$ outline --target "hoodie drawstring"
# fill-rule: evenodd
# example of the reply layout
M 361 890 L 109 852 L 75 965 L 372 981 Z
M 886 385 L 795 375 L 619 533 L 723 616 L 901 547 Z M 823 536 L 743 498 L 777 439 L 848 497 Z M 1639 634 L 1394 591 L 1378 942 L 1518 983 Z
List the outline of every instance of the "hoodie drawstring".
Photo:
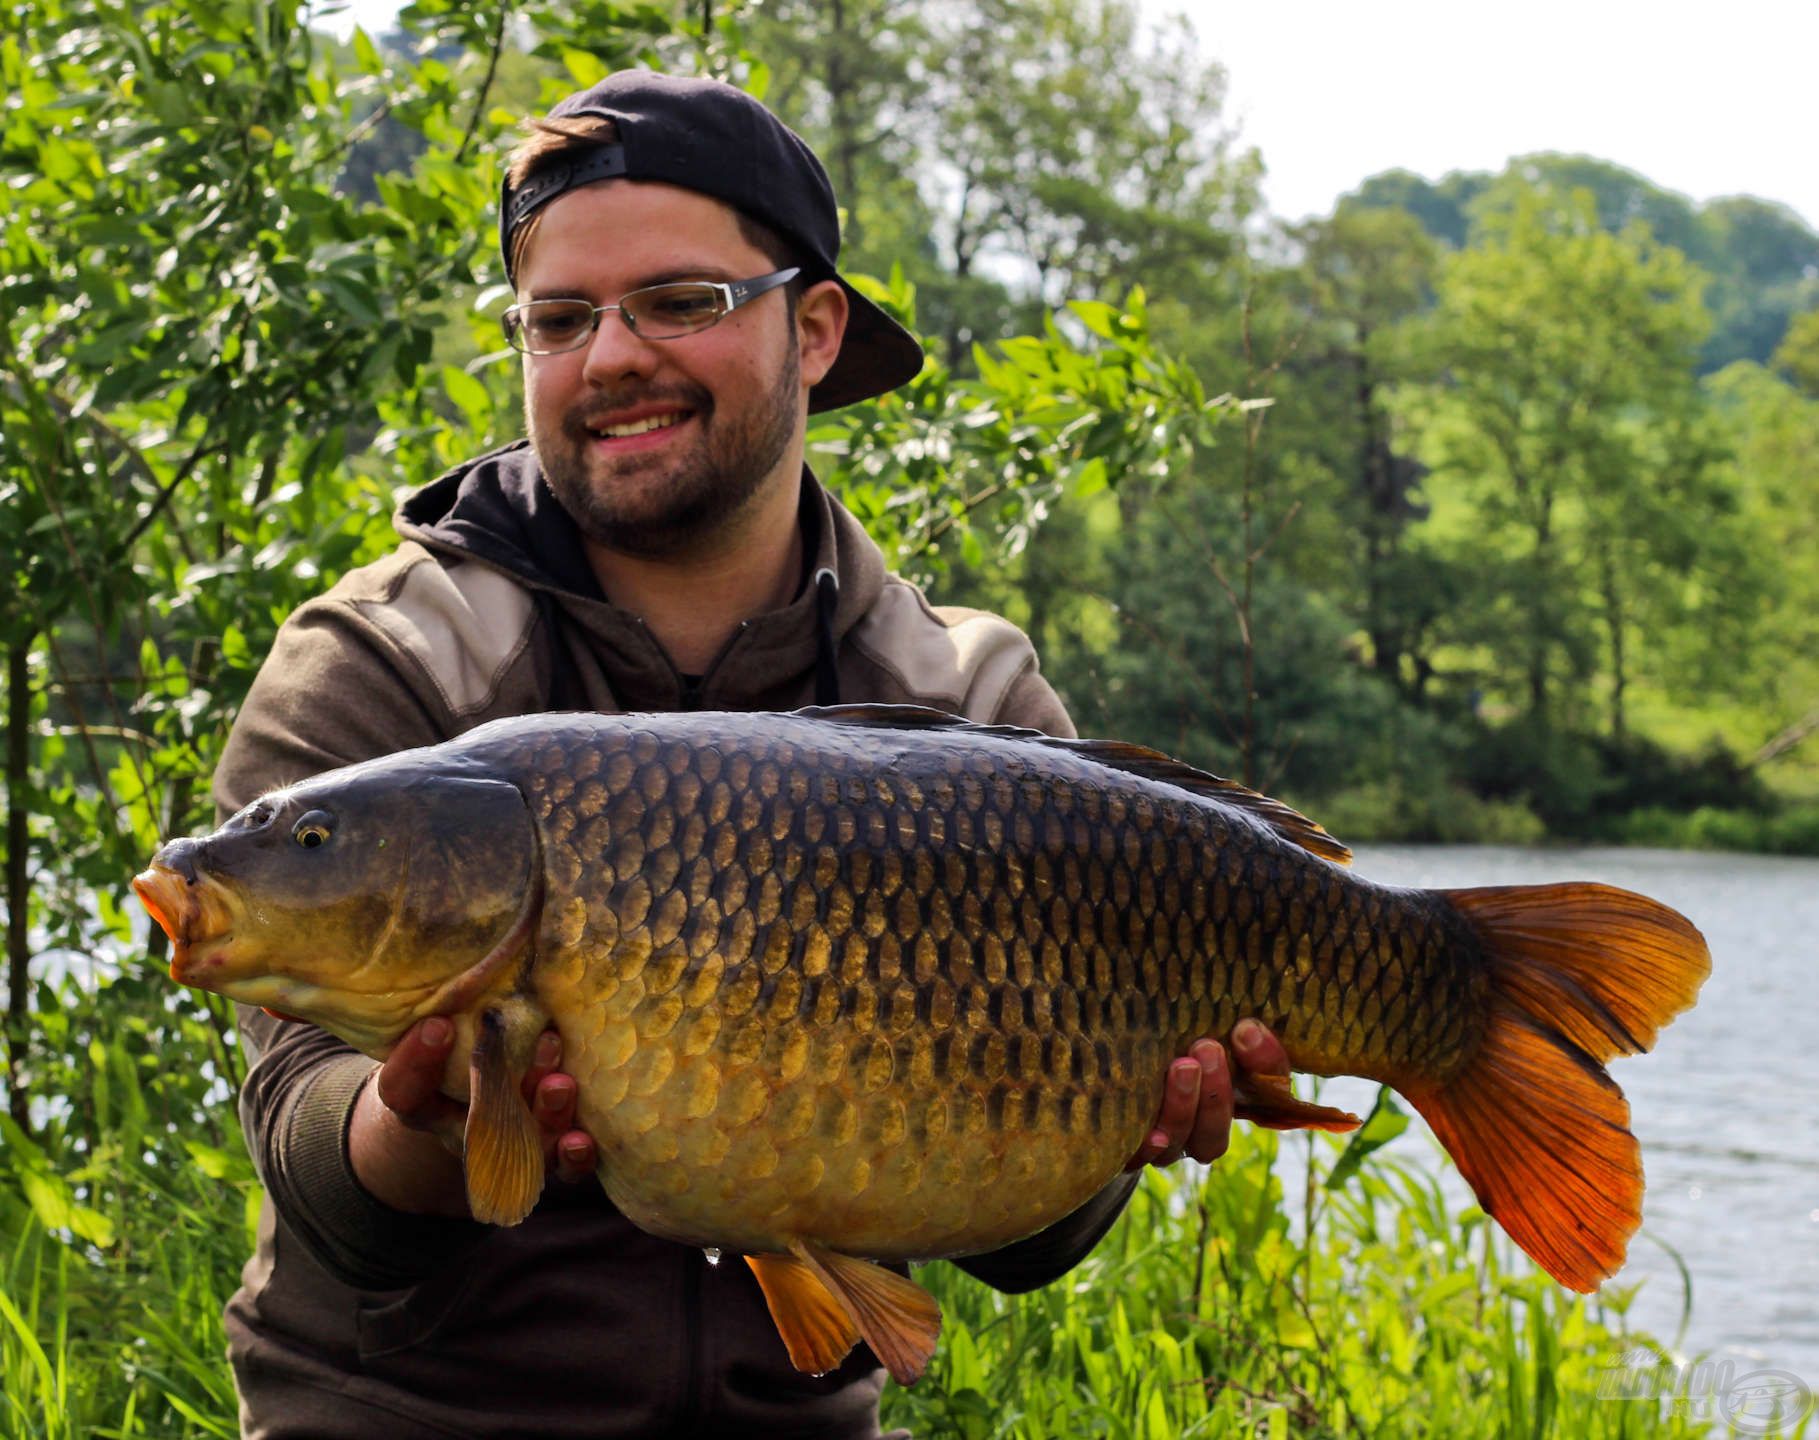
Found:
M 841 699 L 836 659 L 836 644 L 833 625 L 839 594 L 839 580 L 831 568 L 823 567 L 816 571 L 813 582 L 815 591 L 817 651 L 816 674 L 816 703 L 821 706 L 839 705 Z

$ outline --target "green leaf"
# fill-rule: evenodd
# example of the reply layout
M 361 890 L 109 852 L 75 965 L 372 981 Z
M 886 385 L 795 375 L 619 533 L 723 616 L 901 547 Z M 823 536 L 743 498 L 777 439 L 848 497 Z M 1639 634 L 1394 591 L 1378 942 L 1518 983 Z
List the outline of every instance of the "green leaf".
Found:
M 480 432 L 488 428 L 492 415 L 493 405 L 486 388 L 472 376 L 453 366 L 445 366 L 439 371 L 444 390 L 465 416 L 471 428 Z
M 1405 1132 L 1410 1124 L 1410 1117 L 1397 1106 L 1389 1087 L 1380 1085 L 1374 1106 L 1362 1126 L 1352 1134 L 1346 1147 L 1326 1179 L 1325 1188 L 1330 1191 L 1340 1189 L 1357 1173 L 1365 1157 Z
M 346 270 L 330 270 L 322 273 L 317 279 L 321 289 L 345 312 L 363 325 L 378 326 L 383 320 L 374 291 L 368 283 Z
M 385 69 L 384 59 L 364 29 L 356 24 L 350 36 L 359 68 L 366 74 L 376 76 L 383 74 Z
M 598 56 L 590 52 L 573 48 L 563 48 L 561 55 L 562 64 L 579 87 L 588 88 L 602 80 L 610 73 L 611 67 Z
M 184 1142 L 185 1149 L 199 1170 L 212 1180 L 222 1180 L 229 1174 L 230 1158 L 225 1151 L 190 1138 Z
M 38 1220 L 47 1230 L 56 1231 L 69 1227 L 73 1208 L 65 1184 L 60 1178 L 35 1169 L 27 1169 L 19 1175 L 20 1183 L 27 1200 Z

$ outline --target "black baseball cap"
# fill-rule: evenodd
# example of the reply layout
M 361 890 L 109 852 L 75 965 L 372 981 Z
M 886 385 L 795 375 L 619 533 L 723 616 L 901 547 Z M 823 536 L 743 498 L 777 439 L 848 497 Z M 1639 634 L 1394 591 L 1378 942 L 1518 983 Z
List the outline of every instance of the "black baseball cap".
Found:
M 807 283 L 833 278 L 846 291 L 850 313 L 840 352 L 828 374 L 809 391 L 810 411 L 827 410 L 885 393 L 916 376 L 925 359 L 919 341 L 838 274 L 839 228 L 835 197 L 826 171 L 806 143 L 755 98 L 722 81 L 631 69 L 616 73 L 555 105 L 548 117 L 602 116 L 615 122 L 618 138 L 537 171 L 518 186 L 503 182 L 500 212 L 500 245 L 511 281 L 511 235 L 539 209 L 573 188 L 613 177 L 660 181 L 715 197 L 775 231 L 790 244 Z

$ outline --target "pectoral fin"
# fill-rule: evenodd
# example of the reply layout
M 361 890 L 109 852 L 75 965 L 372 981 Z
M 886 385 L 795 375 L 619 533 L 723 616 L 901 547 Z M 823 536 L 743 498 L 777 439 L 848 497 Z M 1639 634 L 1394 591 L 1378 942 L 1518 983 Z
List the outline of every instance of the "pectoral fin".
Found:
M 915 1283 L 871 1261 L 836 1254 L 811 1243 L 791 1242 L 791 1251 L 847 1309 L 865 1341 L 898 1382 L 908 1386 L 922 1375 L 935 1349 L 940 1329 L 940 1309 L 933 1297 Z
M 510 1062 L 505 1022 L 495 1009 L 482 1012 L 470 1062 L 470 1100 L 465 1132 L 465 1168 L 469 1206 L 476 1220 L 497 1225 L 516 1225 L 528 1215 L 542 1192 L 545 1174 L 541 1135 Z
M 861 1338 L 859 1328 L 844 1303 L 834 1295 L 810 1267 L 796 1258 L 778 1255 L 746 1256 L 747 1263 L 757 1278 L 794 1367 L 808 1374 L 821 1375 L 835 1369 Z
M 1356 1130 L 1362 1122 L 1359 1117 L 1348 1112 L 1303 1101 L 1295 1096 L 1288 1076 L 1238 1070 L 1234 1076 L 1233 1091 L 1236 1117 L 1272 1129 L 1318 1129 L 1338 1133 Z

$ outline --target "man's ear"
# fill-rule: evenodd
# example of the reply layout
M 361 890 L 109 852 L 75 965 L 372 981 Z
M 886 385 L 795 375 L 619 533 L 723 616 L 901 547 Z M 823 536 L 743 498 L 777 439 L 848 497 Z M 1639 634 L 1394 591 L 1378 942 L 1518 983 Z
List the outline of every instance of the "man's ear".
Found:
M 796 314 L 799 347 L 800 377 L 805 391 L 822 380 L 831 368 L 840 351 L 849 313 L 847 296 L 839 284 L 832 280 L 825 280 L 808 287 L 799 298 Z

